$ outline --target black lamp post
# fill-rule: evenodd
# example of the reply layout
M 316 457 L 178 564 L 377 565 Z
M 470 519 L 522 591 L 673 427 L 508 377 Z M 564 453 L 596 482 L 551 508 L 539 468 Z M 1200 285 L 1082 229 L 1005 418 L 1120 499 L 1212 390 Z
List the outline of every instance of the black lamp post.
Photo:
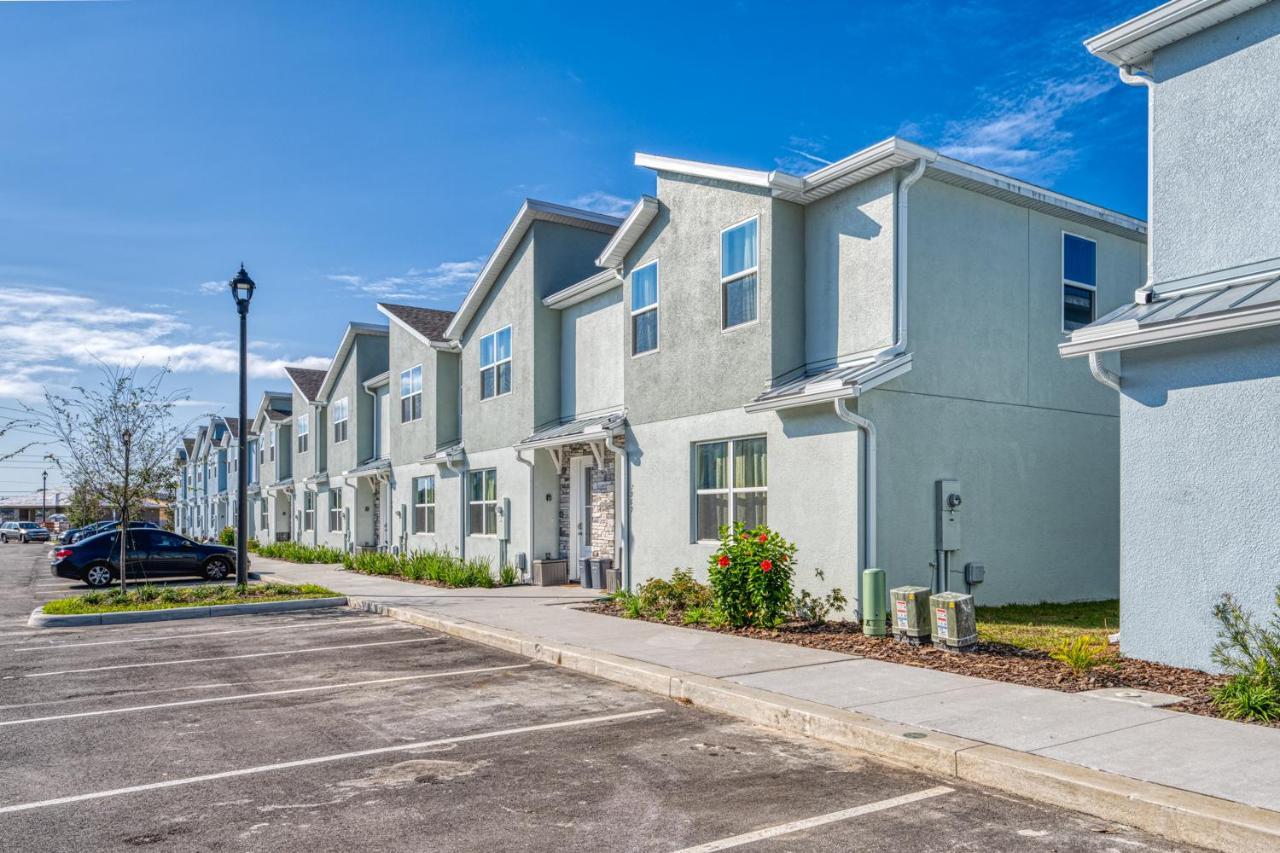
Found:
M 47 519 L 47 471 L 42 471 L 42 504 L 41 523 L 43 527 Z
M 236 303 L 240 324 L 239 355 L 239 416 L 237 454 L 237 516 L 236 539 L 237 546 L 236 585 L 243 585 L 248 583 L 247 532 L 248 523 L 247 502 L 247 469 L 246 465 L 247 439 L 247 316 L 251 299 L 257 287 L 242 265 L 229 285 Z

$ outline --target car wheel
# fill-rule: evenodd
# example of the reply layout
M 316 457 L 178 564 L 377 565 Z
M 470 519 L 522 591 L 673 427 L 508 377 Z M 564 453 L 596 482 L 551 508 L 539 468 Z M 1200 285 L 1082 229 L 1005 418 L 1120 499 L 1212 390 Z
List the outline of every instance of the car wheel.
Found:
M 105 565 L 100 564 L 89 567 L 85 572 L 83 578 L 84 582 L 89 586 L 93 588 L 103 588 L 110 585 L 112 580 L 112 573 L 109 567 Z
M 4 544 L 8 544 L 8 539 L 7 535 L 0 535 L 0 539 L 3 543 Z
M 27 544 L 29 540 L 27 536 L 24 533 L 20 538 L 20 543 L 23 544 Z
M 225 559 L 221 558 L 213 558 L 206 563 L 204 569 L 204 577 L 210 581 L 219 581 L 223 580 L 229 576 L 231 572 L 231 567 Z

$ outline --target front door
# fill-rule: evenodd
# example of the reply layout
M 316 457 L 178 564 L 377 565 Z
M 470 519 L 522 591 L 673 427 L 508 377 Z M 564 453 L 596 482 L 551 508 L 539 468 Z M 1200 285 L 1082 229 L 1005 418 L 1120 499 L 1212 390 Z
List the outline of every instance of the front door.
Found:
M 571 580 L 581 580 L 579 569 L 581 559 L 592 555 L 591 529 L 592 511 L 592 500 L 591 481 L 593 468 L 591 456 L 579 456 L 570 458 L 570 484 L 569 495 L 570 517 L 569 542 L 569 570 Z

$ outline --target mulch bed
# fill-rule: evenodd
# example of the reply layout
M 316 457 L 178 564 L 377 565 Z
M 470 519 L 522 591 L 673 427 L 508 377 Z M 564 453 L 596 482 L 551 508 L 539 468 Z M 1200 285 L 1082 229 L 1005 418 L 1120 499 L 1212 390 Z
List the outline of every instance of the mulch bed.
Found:
M 856 623 L 788 624 L 775 630 L 723 628 L 717 630 L 700 625 L 683 625 L 678 616 L 672 616 L 666 624 L 793 644 L 952 673 L 1072 693 L 1103 688 L 1131 688 L 1188 697 L 1186 701 L 1168 708 L 1208 716 L 1220 716 L 1210 702 L 1210 691 L 1225 682 L 1227 677 L 1120 656 L 1117 649 L 1112 659 L 1079 676 L 1044 652 L 995 643 L 979 643 L 968 653 L 949 652 L 929 646 L 915 646 L 887 638 L 864 636 Z M 620 609 L 613 602 L 603 602 L 585 609 L 622 618 Z

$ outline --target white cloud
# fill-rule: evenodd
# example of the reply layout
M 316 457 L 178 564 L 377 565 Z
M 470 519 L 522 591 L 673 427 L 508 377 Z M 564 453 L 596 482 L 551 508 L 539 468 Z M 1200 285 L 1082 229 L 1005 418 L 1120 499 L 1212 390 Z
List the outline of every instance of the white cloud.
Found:
M 1047 180 L 1066 169 L 1078 153 L 1071 145 L 1073 136 L 1069 128 L 1069 114 L 1073 109 L 1098 97 L 1116 84 L 1109 74 L 1091 74 L 1079 78 L 1050 80 L 1033 91 L 989 99 L 989 108 L 979 117 L 948 124 L 944 132 L 941 150 L 944 154 L 1021 177 Z
M 427 269 L 411 268 L 403 274 L 375 277 L 369 277 L 352 274 L 331 274 L 325 277 L 329 280 L 343 284 L 350 290 L 368 295 L 378 299 L 440 300 L 457 301 L 469 288 L 484 265 L 483 257 L 464 261 L 446 261 Z
M 787 145 L 783 147 L 784 154 L 775 158 L 775 164 L 782 171 L 793 174 L 804 175 L 831 164 L 831 160 L 819 155 L 825 152 L 826 138 L 814 139 L 793 135 L 789 139 Z
M 571 206 L 611 216 L 625 217 L 635 205 L 635 200 L 620 197 L 603 191 L 594 191 L 578 196 L 568 203 Z
M 45 383 L 64 384 L 82 368 L 100 364 L 157 368 L 167 366 L 175 372 L 210 372 L 234 374 L 239 370 L 237 342 L 231 338 L 193 339 L 195 330 L 173 314 L 105 303 L 97 298 L 64 290 L 7 284 L 0 287 L 0 350 L 5 353 L 7 370 L 0 374 L 0 397 L 39 398 Z M 283 377 L 286 364 L 327 368 L 328 360 L 318 356 L 295 359 L 263 357 L 255 345 L 250 347 L 249 374 L 256 378 Z
M 197 288 L 201 295 L 214 295 L 225 294 L 229 292 L 229 286 L 224 282 L 211 280 L 200 283 Z

